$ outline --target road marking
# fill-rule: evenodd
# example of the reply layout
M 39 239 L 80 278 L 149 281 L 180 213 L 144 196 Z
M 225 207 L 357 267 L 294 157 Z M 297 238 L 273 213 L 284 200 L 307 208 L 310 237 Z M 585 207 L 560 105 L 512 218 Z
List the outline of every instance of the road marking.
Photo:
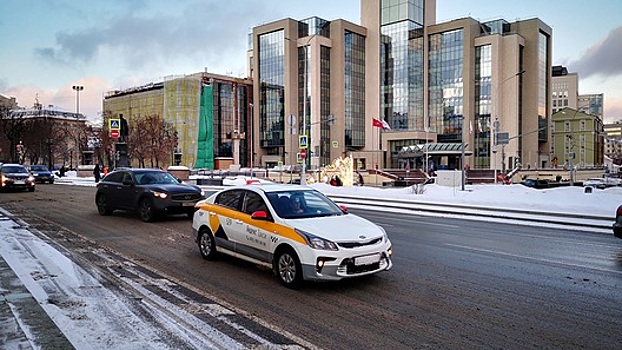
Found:
M 492 250 L 472 247 L 461 245 L 447 243 L 445 245 L 463 249 L 472 251 L 488 253 L 511 257 L 535 261 L 545 262 L 550 264 L 566 266 L 581 268 L 598 271 L 604 272 L 608 272 L 617 274 L 622 275 L 622 271 L 613 270 L 578 264 L 568 263 L 564 263 L 548 259 L 530 257 L 521 255 L 515 254 Z

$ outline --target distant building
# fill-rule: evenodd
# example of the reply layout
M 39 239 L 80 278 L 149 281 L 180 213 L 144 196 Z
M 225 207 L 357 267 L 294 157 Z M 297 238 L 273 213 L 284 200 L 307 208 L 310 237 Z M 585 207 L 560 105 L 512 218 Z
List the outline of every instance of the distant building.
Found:
M 579 110 L 588 114 L 596 115 L 604 120 L 603 110 L 604 102 L 604 94 L 579 94 L 579 77 L 577 73 L 568 73 L 567 67 L 559 66 L 553 66 L 552 71 L 552 79 L 551 112 L 555 113 L 567 107 Z
M 622 120 L 620 120 L 615 123 L 609 124 L 605 124 L 603 128 L 605 136 L 605 155 L 615 160 L 622 162 Z M 622 164 L 620 162 L 618 165 Z
M 87 118 L 82 114 L 67 111 L 52 105 L 45 106 L 38 104 L 29 108 L 14 108 L 9 117 L 9 121 L 3 119 L 3 123 L 24 123 L 25 127 L 15 128 L 20 130 L 19 140 L 9 140 L 4 133 L 0 133 L 0 149 L 9 150 L 14 150 L 17 145 L 12 143 L 18 143 L 22 161 L 27 164 L 41 164 L 52 165 L 63 164 L 70 166 L 81 164 L 90 164 L 84 161 L 93 153 L 88 150 L 88 136 L 82 131 L 86 129 Z M 1 158 L 8 160 L 14 156 L 6 152 L 0 154 Z
M 551 152 L 552 158 L 557 160 L 558 165 L 571 164 L 580 168 L 603 166 L 604 162 L 604 136 L 602 119 L 599 116 L 582 112 L 578 110 L 566 107 L 553 114 L 551 127 L 552 131 Z
M 10 98 L 0 94 L 0 107 L 4 107 L 12 109 L 17 107 L 16 97 L 11 97 Z
M 170 131 L 177 133 L 178 145 L 171 157 L 171 164 L 179 164 L 190 168 L 213 169 L 218 166 L 218 158 L 227 158 L 229 163 L 244 166 L 251 166 L 252 152 L 250 147 L 252 93 L 251 84 L 248 80 L 204 72 L 181 76 L 168 77 L 162 82 L 148 84 L 123 90 L 110 91 L 104 96 L 103 107 L 105 118 L 104 125 L 108 125 L 107 119 L 122 116 L 129 122 L 134 118 L 155 115 L 161 115 Z

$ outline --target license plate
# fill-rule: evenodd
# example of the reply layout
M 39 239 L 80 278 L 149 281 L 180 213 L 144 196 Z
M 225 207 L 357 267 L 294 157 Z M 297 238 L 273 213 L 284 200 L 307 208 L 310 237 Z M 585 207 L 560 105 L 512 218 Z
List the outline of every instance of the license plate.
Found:
M 379 262 L 380 258 L 380 254 L 372 254 L 374 255 L 370 255 L 358 257 L 354 259 L 354 264 L 358 266 L 363 265 L 368 265 L 373 264 Z
M 182 203 L 182 206 L 194 206 L 194 203 Z
M 25 180 L 16 180 L 15 179 L 14 184 L 25 184 Z

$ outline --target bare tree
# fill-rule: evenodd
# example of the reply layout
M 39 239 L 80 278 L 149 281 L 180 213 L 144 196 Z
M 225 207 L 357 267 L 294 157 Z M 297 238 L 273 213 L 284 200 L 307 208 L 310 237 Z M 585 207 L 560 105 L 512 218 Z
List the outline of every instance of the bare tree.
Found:
M 141 167 L 149 166 L 150 167 L 157 167 L 164 166 L 170 158 L 175 146 L 173 135 L 174 131 L 169 126 L 160 115 L 149 115 L 142 117 L 136 117 L 129 120 L 130 129 L 128 137 L 128 148 L 132 158 L 136 159 Z
M 28 127 L 26 114 L 16 109 L 11 108 L 8 106 L 0 106 L 0 128 L 3 138 L 7 139 L 8 146 L 9 158 L 12 162 L 21 163 L 23 156 L 23 145 L 21 142 L 24 135 Z

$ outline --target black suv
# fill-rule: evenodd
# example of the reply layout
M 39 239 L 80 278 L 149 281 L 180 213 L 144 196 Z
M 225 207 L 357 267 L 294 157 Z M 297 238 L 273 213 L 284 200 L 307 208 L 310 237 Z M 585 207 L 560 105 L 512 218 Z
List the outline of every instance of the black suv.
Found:
M 203 190 L 197 186 L 186 184 L 182 182 L 169 173 L 158 169 L 124 169 L 114 171 L 105 176 L 97 185 L 95 201 L 100 215 L 109 215 L 116 209 L 137 211 L 144 222 L 151 222 L 161 215 L 186 213 L 191 219 L 195 210 L 194 206 L 200 200 L 205 198 Z
M 31 192 L 35 191 L 35 180 L 31 173 L 23 166 L 19 164 L 2 164 L 0 167 L 0 189 L 4 190 L 15 189 L 24 190 L 26 189 Z
M 54 174 L 50 171 L 46 165 L 31 165 L 30 170 L 35 179 L 35 182 L 43 183 L 48 182 L 51 184 L 55 183 L 54 182 Z

